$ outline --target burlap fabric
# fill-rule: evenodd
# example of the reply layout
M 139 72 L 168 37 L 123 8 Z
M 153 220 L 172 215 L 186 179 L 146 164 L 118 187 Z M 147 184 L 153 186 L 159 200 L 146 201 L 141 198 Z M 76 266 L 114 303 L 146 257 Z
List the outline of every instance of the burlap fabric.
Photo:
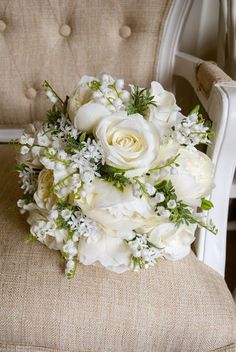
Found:
M 16 175 L 13 171 L 14 163 L 14 153 L 11 146 L 0 145 L 0 180 L 1 184 L 0 195 L 1 210 L 0 215 L 0 273 L 0 351 L 35 352 L 44 351 L 53 352 L 57 351 L 82 352 L 123 352 L 208 351 L 231 344 L 236 341 L 236 315 L 233 301 L 224 281 L 217 273 L 197 260 L 193 253 L 184 259 L 177 262 L 162 261 L 159 265 L 151 269 L 137 273 L 114 274 L 102 268 L 80 265 L 75 280 L 69 281 L 65 278 L 58 253 L 51 251 L 39 243 L 28 244 L 24 241 L 30 229 L 24 219 L 14 207 L 19 194 Z

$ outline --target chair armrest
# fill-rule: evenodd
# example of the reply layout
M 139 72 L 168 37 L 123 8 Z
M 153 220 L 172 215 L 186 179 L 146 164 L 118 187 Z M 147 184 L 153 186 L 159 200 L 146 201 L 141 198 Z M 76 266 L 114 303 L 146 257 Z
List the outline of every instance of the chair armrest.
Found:
M 212 127 L 215 133 L 212 143 L 207 149 L 207 153 L 215 165 L 215 175 L 214 175 L 216 187 L 212 191 L 210 197 L 215 206 L 211 211 L 209 216 L 218 228 L 218 234 L 215 236 L 204 229 L 201 229 L 195 249 L 199 259 L 210 266 L 224 276 L 226 249 L 226 240 L 227 226 L 228 206 L 230 194 L 236 163 L 236 141 L 234 135 L 236 128 L 236 83 L 215 64 L 211 62 L 204 61 L 196 57 L 180 52 L 176 54 L 174 74 L 182 77 L 190 83 L 194 90 L 198 98 L 208 114 L 213 123 Z
M 207 112 L 208 112 L 209 108 L 209 98 L 213 87 L 218 86 L 223 86 L 236 87 L 236 82 L 231 79 L 228 75 L 213 62 L 203 60 L 197 57 L 181 52 L 177 52 L 176 57 L 174 71 L 174 75 L 182 77 L 190 83 L 194 90 L 197 96 Z
M 216 63 L 207 61 L 202 61 L 198 66 L 196 70 L 196 73 L 197 81 L 199 85 L 199 89 L 202 90 L 206 97 L 209 97 L 211 92 L 212 87 L 217 84 L 219 85 L 223 85 L 236 86 L 236 82 L 231 79 L 222 69 L 218 67 Z

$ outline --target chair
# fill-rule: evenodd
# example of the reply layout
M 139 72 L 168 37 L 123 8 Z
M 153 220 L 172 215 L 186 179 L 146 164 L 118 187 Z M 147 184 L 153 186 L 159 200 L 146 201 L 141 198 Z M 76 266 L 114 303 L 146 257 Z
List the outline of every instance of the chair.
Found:
M 233 173 L 231 154 L 234 143 L 231 131 L 235 128 L 234 98 L 236 93 L 235 82 L 215 65 L 179 51 L 179 42 L 182 30 L 193 2 L 192 0 L 130 0 L 99 0 L 90 1 L 82 0 L 20 0 L 16 1 L 2 0 L 0 4 L 0 43 L 1 73 L 0 96 L 0 136 L 2 143 L 0 147 L 0 177 L 1 181 L 0 202 L 0 239 L 1 243 L 0 268 L 0 352 L 55 352 L 110 351 L 114 352 L 215 351 L 236 351 L 236 315 L 234 303 L 222 277 L 224 270 L 227 212 L 225 206 L 229 194 Z M 10 139 L 18 136 L 23 125 L 37 119 L 44 119 L 46 107 L 41 84 L 46 77 L 62 96 L 71 91 L 82 74 L 94 75 L 104 71 L 146 87 L 156 77 L 167 89 L 174 90 L 175 75 L 183 77 L 192 85 L 199 99 L 212 120 L 216 136 L 208 153 L 216 164 L 215 179 L 217 187 L 212 191 L 211 199 L 216 204 L 211 216 L 220 230 L 217 236 L 201 231 L 196 249 L 197 258 L 192 252 L 185 258 L 177 262 L 162 261 L 159 265 L 138 274 L 130 272 L 118 275 L 97 267 L 79 266 L 77 277 L 71 281 L 67 281 L 60 266 L 58 254 L 37 243 L 26 245 L 24 239 L 29 229 L 24 219 L 12 207 L 19 195 L 16 176 L 12 169 L 14 162 L 14 151 L 6 142 Z M 222 179 L 225 185 L 222 191 Z

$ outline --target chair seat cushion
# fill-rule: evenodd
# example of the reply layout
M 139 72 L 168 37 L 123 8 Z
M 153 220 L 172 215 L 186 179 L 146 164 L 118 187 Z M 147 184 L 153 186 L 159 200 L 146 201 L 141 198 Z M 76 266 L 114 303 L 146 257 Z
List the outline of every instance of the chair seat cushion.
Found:
M 22 351 L 35 352 L 40 351 L 99 352 L 124 352 L 201 351 L 209 351 L 234 343 L 236 339 L 236 315 L 234 303 L 223 279 L 218 274 L 198 260 L 193 253 L 178 262 L 161 261 L 157 266 L 139 273 L 128 272 L 123 274 L 116 274 L 99 267 L 79 265 L 76 277 L 72 281 L 65 278 L 59 254 L 38 243 L 26 244 L 25 239 L 30 231 L 25 218 L 21 216 L 15 206 L 19 193 L 16 175 L 13 171 L 14 163 L 14 152 L 12 146 L 0 145 L 0 178 L 1 182 L 0 197 L 1 210 L 0 215 L 0 239 L 1 243 L 0 264 L 0 351 Z

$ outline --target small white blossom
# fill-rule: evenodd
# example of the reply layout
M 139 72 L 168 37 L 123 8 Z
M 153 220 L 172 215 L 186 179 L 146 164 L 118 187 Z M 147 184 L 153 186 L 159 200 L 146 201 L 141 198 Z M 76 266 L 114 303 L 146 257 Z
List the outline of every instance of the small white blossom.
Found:
M 140 271 L 138 270 L 142 267 L 147 268 L 156 264 L 157 259 L 161 257 L 162 254 L 161 249 L 159 249 L 153 246 L 148 240 L 146 236 L 147 235 L 137 234 L 135 238 L 135 239 L 132 240 L 128 242 L 129 247 L 131 251 L 133 257 L 139 259 L 138 263 L 141 263 L 141 267 L 137 265 L 134 269 L 136 271 Z M 132 262 L 131 265 L 132 267 Z
M 167 204 L 167 207 L 170 209 L 174 209 L 176 206 L 176 201 L 174 200 L 169 200 Z
M 164 201 L 165 199 L 165 197 L 163 193 L 157 192 L 155 195 L 154 200 L 155 198 L 156 203 L 160 203 Z
M 28 153 L 30 150 L 27 146 L 23 145 L 20 150 L 20 154 L 24 155 Z
M 56 103 L 58 99 L 51 90 L 47 90 L 46 93 L 46 95 L 52 103 L 53 104 L 55 104 Z

